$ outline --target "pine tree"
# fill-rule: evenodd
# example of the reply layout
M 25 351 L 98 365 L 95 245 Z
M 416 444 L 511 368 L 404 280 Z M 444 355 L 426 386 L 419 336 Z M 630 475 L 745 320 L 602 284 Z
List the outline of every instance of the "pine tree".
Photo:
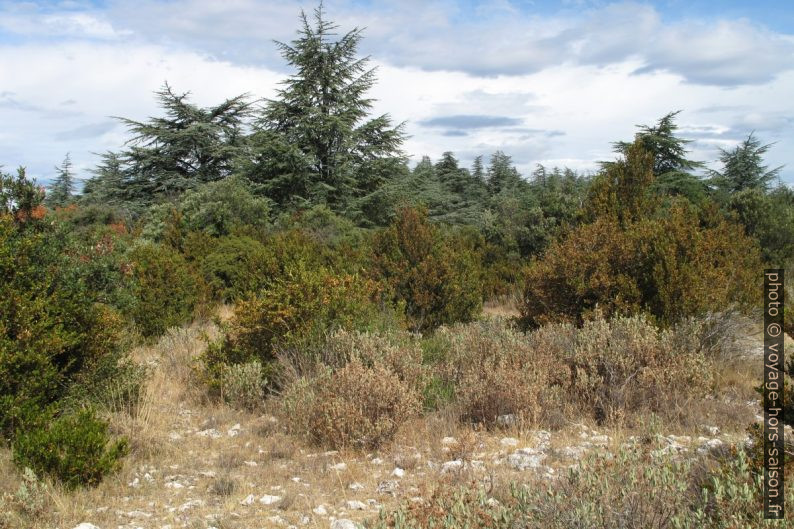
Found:
M 63 207 L 74 201 L 75 180 L 70 157 L 68 152 L 61 165 L 54 167 L 58 174 L 47 192 L 45 203 L 49 208 Z
M 763 192 L 768 191 L 772 182 L 779 176 L 782 166 L 770 170 L 767 165 L 763 165 L 763 156 L 773 144 L 762 145 L 752 132 L 748 137 L 732 150 L 719 149 L 721 153 L 720 160 L 723 166 L 722 172 L 710 171 L 711 176 L 710 183 L 719 193 L 728 195 L 750 189 L 757 189 Z
M 364 95 L 375 83 L 375 70 L 367 68 L 368 58 L 357 58 L 357 49 L 362 37 L 360 29 L 356 28 L 335 39 L 337 26 L 325 20 L 321 3 L 314 13 L 314 24 L 302 11 L 299 37 L 290 44 L 276 42 L 282 56 L 297 72 L 282 83 L 284 87 L 278 91 L 276 99 L 268 101 L 258 126 L 260 133 L 254 140 L 256 151 L 269 151 L 278 158 L 270 163 L 287 168 L 292 176 L 286 179 L 268 168 L 252 168 L 251 178 L 265 184 L 272 199 L 281 203 L 288 197 L 299 195 L 297 202 L 324 203 L 339 211 L 356 207 L 352 202 L 377 190 L 405 162 L 399 150 L 403 138 L 402 125 L 393 128 L 388 114 L 368 119 L 373 100 Z

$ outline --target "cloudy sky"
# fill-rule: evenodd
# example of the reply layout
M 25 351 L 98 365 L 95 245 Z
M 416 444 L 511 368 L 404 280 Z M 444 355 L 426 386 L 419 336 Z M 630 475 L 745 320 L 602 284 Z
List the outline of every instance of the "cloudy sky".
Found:
M 467 165 L 476 156 L 500 149 L 511 155 L 525 174 L 537 163 L 592 170 L 598 160 L 613 158 L 609 142 L 632 138 L 636 124 L 650 124 L 667 112 L 680 109 L 681 136 L 692 139 L 693 157 L 713 164 L 721 148 L 730 148 L 753 131 L 765 143 L 777 142 L 766 157 L 770 165 L 784 165 L 783 180 L 794 185 L 794 8 L 789 0 L 675 0 L 644 2 L 492 0 L 325 0 L 327 15 L 344 29 L 365 27 L 361 50 L 378 68 L 375 111 L 406 122 L 406 152 L 415 160 L 424 153 L 434 158 L 450 149 Z M 300 9 L 312 10 L 315 4 L 281 0 L 222 0 L 0 2 L 0 162 L 6 171 L 23 164 L 40 181 L 47 181 L 66 153 L 70 153 L 79 175 L 84 177 L 97 160 L 95 153 L 120 148 L 128 136 L 112 115 L 141 119 L 158 113 L 152 94 L 166 80 L 178 91 L 190 91 L 196 104 L 211 105 L 241 93 L 267 99 L 288 72 L 272 41 L 293 39 Z

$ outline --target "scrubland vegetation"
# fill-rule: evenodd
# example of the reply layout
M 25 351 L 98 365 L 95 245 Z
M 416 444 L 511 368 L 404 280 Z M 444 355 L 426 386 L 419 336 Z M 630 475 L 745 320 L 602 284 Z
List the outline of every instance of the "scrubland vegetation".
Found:
M 70 527 L 82 521 L 118 527 L 117 514 L 135 527 L 234 527 L 330 523 L 314 500 L 342 501 L 351 489 L 382 493 L 380 514 L 348 505 L 369 527 L 761 527 L 761 476 L 756 419 L 761 364 L 756 329 L 764 266 L 794 270 L 794 195 L 762 161 L 768 147 L 753 137 L 723 154 L 721 172 L 703 172 L 676 132 L 676 111 L 639 130 L 634 141 L 615 143 L 616 158 L 591 175 L 539 166 L 532 175 L 521 176 L 503 152 L 463 169 L 451 153 L 409 168 L 400 147 L 403 132 L 385 116 L 370 118 L 365 94 L 375 77 L 356 57 L 357 30 L 330 41 L 320 14 L 281 52 L 295 70 L 276 99 L 258 105 L 243 96 L 201 109 L 166 85 L 158 95 L 164 115 L 144 123 L 127 120 L 132 139 L 120 152 L 109 153 L 78 195 L 68 158 L 47 192 L 19 172 L 0 177 L 0 527 Z M 281 480 L 258 502 L 282 513 L 263 522 L 247 497 L 263 474 Z M 172 505 L 160 497 L 189 481 L 206 497 Z M 373 470 L 378 453 L 408 475 L 402 486 Z M 712 438 L 696 446 L 692 435 L 706 427 Z M 794 308 L 786 306 L 787 333 L 794 327 Z M 580 433 L 589 445 L 562 445 Z M 136 493 L 152 502 L 132 511 Z M 217 432 L 224 422 L 246 426 Z M 342 469 L 366 484 L 339 477 Z

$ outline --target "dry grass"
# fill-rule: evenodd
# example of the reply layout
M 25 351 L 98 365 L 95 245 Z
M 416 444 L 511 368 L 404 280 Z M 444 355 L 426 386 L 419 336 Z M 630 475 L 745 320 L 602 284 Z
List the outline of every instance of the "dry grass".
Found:
M 11 514 L 2 522 L 12 529 L 72 528 L 81 522 L 91 522 L 103 529 L 121 527 L 218 527 L 223 529 L 289 526 L 328 527 L 331 517 L 363 520 L 376 518 L 379 508 L 390 510 L 399 504 L 459 485 L 483 486 L 493 498 L 508 498 L 510 482 L 544 480 L 542 472 L 515 470 L 504 461 L 517 448 L 540 448 L 538 425 L 528 422 L 490 431 L 462 423 L 454 406 L 405 421 L 394 433 L 392 442 L 370 452 L 358 450 L 324 451 L 285 431 L 288 416 L 277 419 L 268 411 L 253 413 L 208 400 L 194 372 L 193 361 L 205 348 L 204 335 L 215 336 L 215 325 L 205 322 L 167 333 L 157 344 L 136 349 L 132 356 L 149 368 L 149 377 L 134 414 L 115 413 L 109 417 L 114 431 L 128 437 L 133 448 L 122 469 L 95 488 L 69 492 L 45 480 L 42 509 L 28 513 L 8 500 L 4 506 Z M 560 474 L 573 462 L 566 454 L 568 448 L 582 445 L 598 434 L 608 435 L 607 448 L 614 451 L 632 436 L 646 436 L 650 433 L 703 436 L 703 425 L 718 426 L 725 442 L 740 440 L 756 409 L 746 402 L 752 399 L 760 365 L 755 359 L 725 364 L 714 374 L 718 397 L 685 402 L 677 420 L 675 413 L 653 419 L 640 410 L 633 421 L 619 421 L 599 427 L 591 413 L 566 408 L 552 433 L 543 467 Z M 13 466 L 8 449 L 0 449 L 0 496 L 14 496 L 22 480 L 20 471 Z M 477 344 L 476 353 L 487 352 L 494 344 L 465 334 L 474 330 L 457 329 L 460 341 Z M 535 337 L 549 348 L 564 346 L 565 335 Z M 466 463 L 459 472 L 441 472 L 442 464 L 456 459 Z M 487 333 L 516 352 L 509 339 L 486 326 Z M 366 510 L 350 509 L 347 501 L 362 501 Z M 259 501 L 265 495 L 279 497 L 268 504 Z M 402 477 L 395 474 L 395 467 L 406 472 Z M 253 504 L 244 503 L 253 494 Z

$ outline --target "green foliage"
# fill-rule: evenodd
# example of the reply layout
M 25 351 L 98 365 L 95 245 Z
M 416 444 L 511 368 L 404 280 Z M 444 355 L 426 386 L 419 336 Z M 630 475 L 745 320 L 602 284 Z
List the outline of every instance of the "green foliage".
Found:
M 188 101 L 188 94 L 176 94 L 167 83 L 156 94 L 161 107 L 165 112 L 165 117 L 152 118 L 147 122 L 139 122 L 124 118 L 120 118 L 133 135 L 128 149 L 120 156 L 123 168 L 117 169 L 111 165 L 96 177 L 100 179 L 100 183 L 112 197 L 120 193 L 127 201 L 147 205 L 163 199 L 171 199 L 201 183 L 216 181 L 230 175 L 236 158 L 241 155 L 244 141 L 243 126 L 244 119 L 250 114 L 250 104 L 243 95 L 228 99 L 216 107 L 200 108 Z M 121 173 L 121 190 L 116 189 L 118 178 Z
M 72 171 L 72 163 L 69 154 L 67 154 L 61 165 L 55 168 L 58 174 L 48 191 L 45 202 L 48 207 L 53 208 L 67 206 L 74 198 L 75 183 L 74 182 L 75 177 Z
M 692 171 L 703 168 L 703 163 L 691 160 L 686 157 L 687 151 L 686 146 L 692 141 L 682 139 L 676 136 L 678 125 L 674 122 L 680 111 L 674 111 L 667 114 L 658 120 L 655 126 L 639 125 L 640 131 L 636 134 L 634 142 L 614 142 L 615 151 L 628 158 L 630 149 L 633 144 L 639 143 L 645 152 L 649 153 L 653 159 L 653 172 L 655 179 L 652 190 L 657 194 L 683 196 L 692 202 L 697 204 L 702 202 L 705 198 L 707 189 L 705 183 L 692 174 Z M 610 163 L 606 163 L 604 167 L 609 167 Z
M 20 167 L 15 176 L 10 175 L 0 172 L 0 216 L 9 216 L 18 223 L 40 219 L 44 216 L 44 210 L 42 204 L 44 197 L 44 190 L 26 177 L 25 169 Z
M 205 184 L 185 193 L 181 199 L 179 209 L 182 215 L 185 228 L 190 231 L 204 231 L 213 236 L 229 235 L 236 226 L 243 226 L 261 228 L 268 226 L 270 212 L 269 201 L 254 194 L 254 188 L 249 182 L 239 177 L 233 176 L 220 181 Z
M 373 269 L 375 276 L 385 284 L 388 290 L 387 295 L 395 302 L 403 302 L 412 327 L 418 330 L 428 330 L 444 324 L 471 320 L 481 309 L 482 293 L 480 279 L 480 258 L 475 252 L 464 246 L 457 245 L 460 241 L 446 240 L 438 229 L 429 222 L 426 211 L 407 208 L 400 211 L 394 222 L 387 228 L 377 233 L 373 245 Z
M 746 233 L 759 241 L 764 261 L 770 265 L 783 267 L 794 259 L 794 191 L 786 187 L 781 186 L 769 193 L 764 193 L 761 189 L 751 188 L 739 191 L 731 195 L 726 204 L 728 210 L 745 228 Z
M 91 410 L 83 410 L 72 414 L 62 415 L 46 424 L 22 431 L 17 436 L 13 445 L 14 460 L 19 466 L 31 468 L 41 474 L 47 474 L 63 482 L 67 487 L 72 488 L 81 485 L 93 486 L 99 483 L 105 475 L 117 469 L 120 465 L 120 460 L 127 452 L 127 441 L 121 440 L 110 441 L 107 424 L 97 419 Z
M 358 28 L 345 33 L 337 40 L 330 39 L 336 26 L 324 19 L 321 6 L 315 10 L 314 25 L 302 12 L 299 37 L 290 44 L 278 43 L 282 57 L 298 71 L 284 82 L 275 99 L 269 101 L 258 125 L 261 132 L 255 138 L 253 155 L 260 160 L 269 160 L 264 167 L 253 166 L 247 177 L 264 185 L 269 197 L 282 206 L 298 203 L 309 204 L 326 204 L 337 212 L 356 207 L 354 202 L 377 190 L 403 162 L 399 150 L 403 136 L 400 126 L 393 128 L 387 115 L 367 118 L 373 101 L 364 95 L 375 82 L 374 70 L 366 70 L 367 60 L 355 57 L 362 33 Z
M 230 301 L 241 298 L 247 293 L 257 291 L 271 279 L 268 274 L 275 267 L 274 258 L 261 242 L 246 236 L 229 236 L 216 241 L 208 254 L 200 257 L 199 268 L 215 299 Z
M 685 316 L 720 310 L 732 303 L 751 304 L 757 301 L 756 275 L 760 265 L 758 245 L 745 235 L 740 227 L 723 219 L 703 213 L 704 219 L 689 205 L 675 200 L 666 210 L 649 192 L 654 180 L 650 157 L 637 142 L 627 150 L 627 158 L 608 167 L 594 182 L 586 209 L 592 221 L 570 231 L 565 238 L 552 244 L 542 258 L 534 260 L 525 278 L 521 315 L 522 323 L 532 327 L 548 321 L 582 322 L 598 309 L 605 315 L 648 312 L 661 324 L 670 324 Z
M 760 141 L 752 133 L 732 150 L 720 149 L 720 161 L 723 166 L 722 172 L 716 171 L 710 171 L 711 175 L 710 183 L 715 189 L 718 195 L 723 197 L 747 190 L 757 190 L 764 192 L 769 190 L 771 182 L 778 177 L 782 166 L 770 170 L 763 162 L 763 156 L 773 144 L 761 145 Z
M 131 316 L 144 336 L 156 336 L 162 334 L 169 327 L 181 324 L 189 320 L 204 301 L 204 285 L 197 273 L 193 270 L 179 253 L 167 246 L 150 243 L 141 243 L 131 249 L 128 257 L 132 267 L 131 276 L 131 289 L 135 298 L 135 304 L 131 310 Z
M 287 271 L 285 275 L 274 280 L 269 287 L 238 303 L 230 330 L 230 338 L 226 352 L 228 362 L 237 363 L 251 359 L 258 359 L 264 364 L 273 360 L 277 347 L 296 346 L 320 339 L 324 332 L 335 327 L 352 328 L 366 322 L 373 307 L 370 301 L 374 293 L 374 284 L 353 275 L 337 275 L 327 269 L 309 269 L 299 265 Z

